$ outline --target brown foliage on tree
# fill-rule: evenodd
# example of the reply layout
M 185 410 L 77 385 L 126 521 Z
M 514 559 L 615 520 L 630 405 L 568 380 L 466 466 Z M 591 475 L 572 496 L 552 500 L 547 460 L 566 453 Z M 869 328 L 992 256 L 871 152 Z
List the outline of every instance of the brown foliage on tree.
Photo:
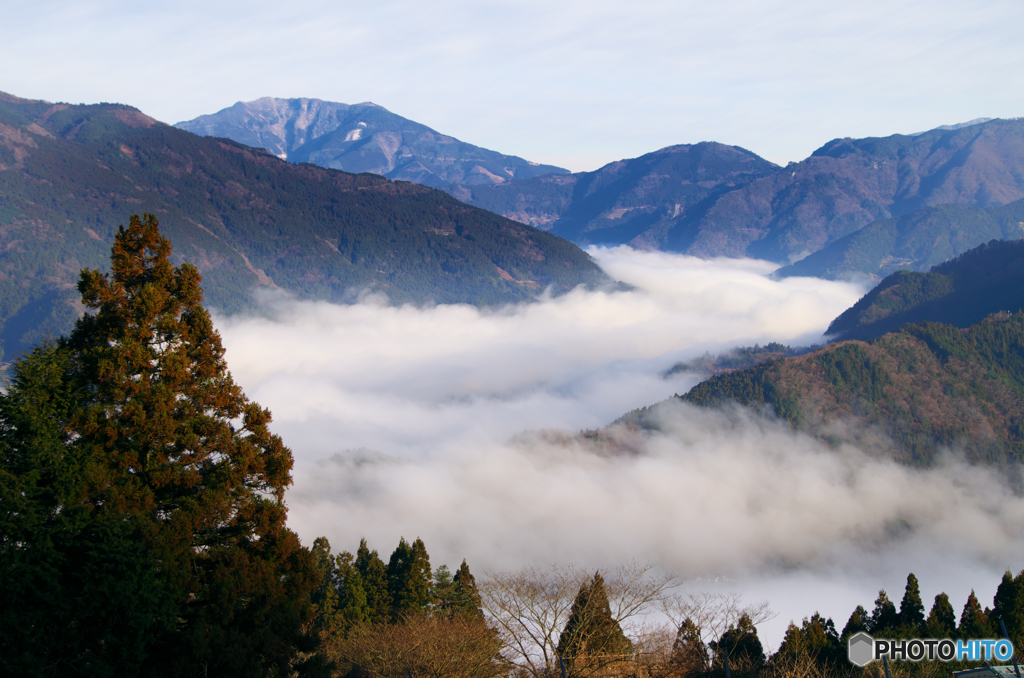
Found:
M 496 633 L 481 619 L 471 619 L 458 616 L 441 618 L 415 614 L 396 624 L 379 624 L 364 628 L 345 639 L 335 639 L 328 643 L 327 654 L 337 667 L 338 674 L 351 678 L 406 678 L 410 673 L 418 678 L 493 678 L 506 674 L 507 668 L 500 656 L 501 644 Z

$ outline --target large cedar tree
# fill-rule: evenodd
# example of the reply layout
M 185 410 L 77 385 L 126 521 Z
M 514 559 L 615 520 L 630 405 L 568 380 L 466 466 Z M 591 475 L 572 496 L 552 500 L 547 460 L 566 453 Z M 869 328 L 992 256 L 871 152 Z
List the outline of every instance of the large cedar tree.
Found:
M 197 670 L 219 675 L 285 675 L 290 671 L 310 617 L 309 594 L 316 582 L 315 561 L 285 524 L 283 493 L 291 481 L 292 454 L 268 428 L 271 413 L 246 398 L 228 372 L 220 339 L 202 302 L 201 277 L 195 266 L 171 264 L 171 246 L 150 214 L 119 230 L 113 247 L 110 273 L 83 270 L 78 287 L 87 312 L 69 336 L 42 347 L 20 363 L 11 389 L 0 401 L 0 478 L 5 515 L 0 550 L 3 625 L 28 668 L 53 670 L 57 674 L 193 675 Z

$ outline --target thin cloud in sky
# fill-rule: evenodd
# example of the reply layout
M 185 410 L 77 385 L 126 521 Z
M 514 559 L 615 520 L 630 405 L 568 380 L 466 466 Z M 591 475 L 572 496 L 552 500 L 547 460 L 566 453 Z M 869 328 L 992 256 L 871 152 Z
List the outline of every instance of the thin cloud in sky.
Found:
M 0 83 L 0 89 L 22 96 L 87 102 L 120 100 L 171 123 L 263 96 L 304 96 L 353 103 L 369 100 L 469 142 L 578 170 L 674 144 L 712 140 L 741 145 L 774 161 L 798 160 L 833 137 L 910 132 L 974 118 L 1019 115 L 1024 106 L 1024 50 L 1014 30 L 1024 22 L 1024 5 L 1004 0 L 975 3 L 967 12 L 961 3 L 904 1 L 849 4 L 739 0 L 724 3 L 595 1 L 488 3 L 466 1 L 352 3 L 319 1 L 138 3 L 53 1 L 9 5 L 0 32 L 0 58 L 12 67 Z

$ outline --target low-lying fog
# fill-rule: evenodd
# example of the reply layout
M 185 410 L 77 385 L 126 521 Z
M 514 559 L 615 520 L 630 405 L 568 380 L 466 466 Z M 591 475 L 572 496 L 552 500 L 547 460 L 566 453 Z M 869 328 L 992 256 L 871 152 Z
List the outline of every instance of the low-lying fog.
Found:
M 665 434 L 633 442 L 628 453 L 608 455 L 570 441 L 571 433 L 608 424 L 627 411 L 685 392 L 700 379 L 698 375 L 661 376 L 676 361 L 770 340 L 795 345 L 817 343 L 830 320 L 857 301 L 863 288 L 815 279 L 769 280 L 772 264 L 748 260 L 706 260 L 619 248 L 590 251 L 609 274 L 636 287 L 630 292 L 576 292 L 543 302 L 482 311 L 470 306 L 389 307 L 372 298 L 353 307 L 270 299 L 271 317 L 217 318 L 232 373 L 249 397 L 272 410 L 276 430 L 295 454 L 294 486 L 287 494 L 290 524 L 307 544 L 326 534 L 335 550 L 354 550 L 362 536 L 387 559 L 400 537 L 423 537 L 434 565 L 457 567 L 464 557 L 478 578 L 488 572 L 556 562 L 603 568 L 633 559 L 653 562 L 689 580 L 687 586 L 741 592 L 747 601 L 767 599 L 780 616 L 760 629 L 767 647 L 778 646 L 787 623 L 820 611 L 842 627 L 857 603 L 870 609 L 880 587 L 899 605 L 908 571 L 918 575 L 927 608 L 938 591 L 947 591 L 958 614 L 972 587 L 986 606 L 1005 568 L 1024 568 L 1024 505 L 995 474 L 950 461 L 938 470 L 916 471 L 867 456 L 850 446 L 836 450 L 744 411 L 705 411 L 679 406 L 666 413 Z

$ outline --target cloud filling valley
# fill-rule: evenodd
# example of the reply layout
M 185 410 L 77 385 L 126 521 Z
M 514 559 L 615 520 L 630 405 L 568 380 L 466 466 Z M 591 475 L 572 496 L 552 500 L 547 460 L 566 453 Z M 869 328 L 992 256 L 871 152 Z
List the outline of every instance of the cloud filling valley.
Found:
M 1021 568 L 1024 503 L 1001 475 L 957 462 L 955 451 L 936 470 L 909 469 L 846 445 L 832 449 L 765 416 L 739 408 L 710 411 L 679 404 L 662 409 L 662 432 L 647 436 L 621 431 L 620 445 L 595 445 L 574 437 L 579 430 L 601 428 L 628 411 L 685 392 L 702 378 L 691 373 L 662 376 L 677 361 L 771 340 L 798 346 L 819 342 L 830 320 L 854 303 L 865 290 L 855 285 L 805 278 L 769 279 L 773 264 L 750 260 L 711 260 L 619 248 L 590 250 L 608 274 L 635 287 L 631 291 L 577 291 L 534 303 L 482 310 L 471 306 L 391 307 L 370 295 L 361 303 L 347 306 L 267 298 L 268 313 L 259 317 L 216 317 L 232 374 L 250 398 L 273 411 L 273 428 L 295 452 L 294 484 L 286 496 L 290 523 L 306 544 L 325 534 L 335 550 L 354 550 L 362 536 L 386 559 L 400 538 L 423 538 L 434 565 L 457 566 L 465 557 L 476 574 L 558 562 L 605 568 L 630 560 L 649 561 L 688 580 L 687 586 L 726 587 L 753 599 L 768 598 L 781 620 L 767 630 L 767 645 L 777 645 L 787 622 L 820 610 L 842 627 L 855 604 L 869 607 L 883 585 L 898 602 L 907 572 L 917 573 L 925 600 L 944 589 L 958 610 L 971 587 L 985 604 L 1005 567 Z

